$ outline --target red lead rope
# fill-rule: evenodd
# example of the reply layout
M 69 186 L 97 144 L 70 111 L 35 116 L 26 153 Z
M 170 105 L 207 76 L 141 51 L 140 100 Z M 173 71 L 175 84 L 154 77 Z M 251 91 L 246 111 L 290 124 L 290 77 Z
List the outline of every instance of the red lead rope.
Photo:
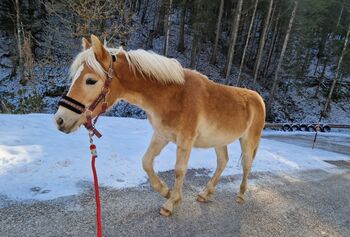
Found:
M 98 179 L 95 164 L 95 160 L 97 157 L 96 146 L 92 143 L 92 139 L 90 136 L 90 144 L 91 142 L 90 149 L 92 157 L 91 163 L 93 175 L 94 183 L 95 196 L 96 206 L 96 213 L 97 231 L 97 237 L 102 237 L 102 229 L 101 212 L 101 208 L 99 190 Z

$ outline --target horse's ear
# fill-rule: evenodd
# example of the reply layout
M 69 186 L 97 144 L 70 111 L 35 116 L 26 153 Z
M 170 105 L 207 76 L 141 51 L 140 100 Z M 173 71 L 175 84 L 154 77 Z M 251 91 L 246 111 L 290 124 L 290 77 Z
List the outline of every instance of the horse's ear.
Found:
M 91 35 L 91 41 L 93 50 L 95 54 L 96 58 L 99 62 L 105 64 L 103 65 L 108 67 L 109 63 L 109 54 L 104 47 L 100 40 L 95 35 Z
M 82 39 L 82 46 L 84 50 L 91 48 L 91 45 L 88 40 L 84 37 Z

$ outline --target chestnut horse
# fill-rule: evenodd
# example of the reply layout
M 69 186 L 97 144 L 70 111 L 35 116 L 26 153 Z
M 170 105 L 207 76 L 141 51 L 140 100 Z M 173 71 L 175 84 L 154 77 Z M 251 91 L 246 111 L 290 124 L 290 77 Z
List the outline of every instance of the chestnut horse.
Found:
M 172 214 L 174 206 L 180 203 L 182 196 L 182 188 L 192 147 L 207 148 L 214 148 L 217 156 L 217 167 L 214 174 L 202 192 L 198 194 L 197 201 L 204 202 L 210 198 L 228 161 L 227 145 L 239 139 L 241 147 L 241 159 L 243 170 L 243 176 L 239 192 L 235 199 L 239 203 L 244 202 L 244 194 L 247 188 L 247 179 L 258 148 L 261 135 L 265 122 L 265 107 L 262 97 L 256 92 L 246 89 L 227 86 L 215 83 L 202 74 L 193 70 L 183 68 L 177 60 L 164 57 L 151 52 L 140 50 L 125 51 L 121 48 L 117 49 L 106 48 L 95 35 L 91 35 L 91 43 L 83 37 L 82 43 L 84 48 L 75 59 L 71 67 L 70 72 L 72 83 L 67 95 L 87 107 L 92 103 L 100 93 L 103 88 L 109 66 L 113 70 L 109 91 L 105 100 L 109 108 L 122 99 L 145 110 L 154 131 L 150 144 L 143 158 L 143 168 L 148 175 L 151 186 L 167 200 L 160 210 L 160 214 L 167 216 Z M 177 144 L 174 187 L 170 190 L 167 186 L 157 175 L 153 167 L 153 160 L 170 141 Z M 68 133 L 75 131 L 78 127 L 86 122 L 86 116 L 74 112 L 60 105 L 54 117 L 59 130 Z M 100 103 L 93 112 L 91 116 L 95 116 L 101 112 L 102 108 Z M 113 54 L 116 60 L 112 61 Z

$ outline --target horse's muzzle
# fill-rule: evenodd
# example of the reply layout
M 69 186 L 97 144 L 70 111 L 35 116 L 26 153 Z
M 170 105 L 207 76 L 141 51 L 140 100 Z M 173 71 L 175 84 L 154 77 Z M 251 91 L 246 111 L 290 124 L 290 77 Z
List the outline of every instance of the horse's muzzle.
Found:
M 67 134 L 72 132 L 76 130 L 78 126 L 77 127 L 78 122 L 80 119 L 80 115 L 64 108 L 62 107 L 60 107 L 56 113 L 54 117 L 54 121 L 56 125 L 58 130 Z

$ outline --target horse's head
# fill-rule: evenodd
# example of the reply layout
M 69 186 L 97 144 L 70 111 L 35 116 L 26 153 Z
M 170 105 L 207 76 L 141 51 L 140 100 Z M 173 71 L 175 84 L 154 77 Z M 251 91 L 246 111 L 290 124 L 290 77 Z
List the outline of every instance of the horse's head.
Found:
M 58 129 L 63 132 L 68 133 L 75 131 L 78 127 L 87 121 L 86 116 L 87 112 L 93 117 L 100 113 L 102 110 L 102 103 L 100 103 L 91 111 L 84 111 L 93 104 L 104 88 L 107 77 L 107 73 L 112 62 L 112 58 L 110 54 L 96 36 L 92 35 L 91 38 L 91 45 L 84 37 L 82 40 L 83 51 L 77 56 L 72 65 L 70 71 L 72 79 L 72 83 L 67 94 L 68 99 L 74 101 L 83 108 L 85 107 L 85 110 L 78 111 L 74 109 L 68 109 L 71 105 L 65 106 L 60 105 L 54 117 Z M 109 107 L 113 105 L 114 101 L 108 93 L 106 97 L 107 106 Z

